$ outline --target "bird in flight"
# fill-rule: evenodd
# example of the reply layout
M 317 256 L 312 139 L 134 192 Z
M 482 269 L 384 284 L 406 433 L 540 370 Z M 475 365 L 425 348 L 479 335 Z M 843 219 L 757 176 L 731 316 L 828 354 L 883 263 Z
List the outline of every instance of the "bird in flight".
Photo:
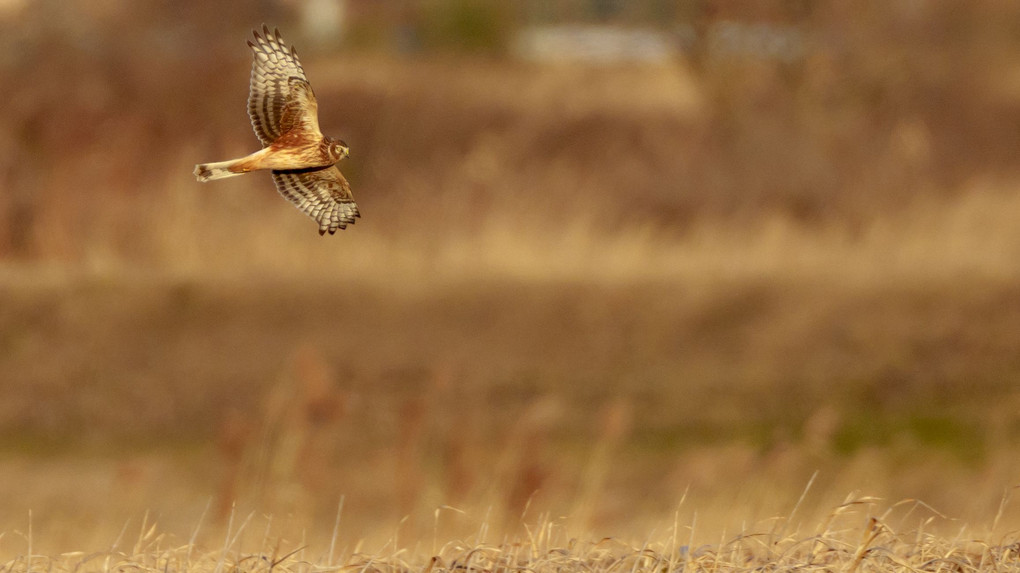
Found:
M 278 191 L 319 224 L 319 235 L 332 234 L 354 222 L 360 215 L 349 185 L 336 164 L 349 155 L 349 147 L 342 141 L 321 134 L 317 116 L 318 104 L 295 50 L 285 44 L 278 29 L 271 31 L 263 24 L 262 33 L 254 32 L 255 41 L 247 41 L 254 54 L 248 101 L 248 112 L 254 131 L 264 148 L 240 159 L 197 165 L 193 174 L 202 182 L 240 175 L 257 170 L 270 170 Z

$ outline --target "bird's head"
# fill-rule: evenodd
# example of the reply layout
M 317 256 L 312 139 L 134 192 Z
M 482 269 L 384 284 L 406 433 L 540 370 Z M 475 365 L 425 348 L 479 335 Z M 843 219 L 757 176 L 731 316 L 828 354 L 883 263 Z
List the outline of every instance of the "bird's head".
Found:
M 349 156 L 349 147 L 343 140 L 332 140 L 329 147 L 329 154 L 335 161 L 339 161 L 344 158 Z

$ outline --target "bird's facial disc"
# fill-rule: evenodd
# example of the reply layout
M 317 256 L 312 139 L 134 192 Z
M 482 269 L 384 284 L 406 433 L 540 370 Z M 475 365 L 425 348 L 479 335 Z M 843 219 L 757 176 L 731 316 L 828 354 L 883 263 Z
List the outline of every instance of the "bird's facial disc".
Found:
M 338 141 L 333 144 L 333 152 L 339 160 L 349 156 L 349 148 L 346 143 L 342 141 Z

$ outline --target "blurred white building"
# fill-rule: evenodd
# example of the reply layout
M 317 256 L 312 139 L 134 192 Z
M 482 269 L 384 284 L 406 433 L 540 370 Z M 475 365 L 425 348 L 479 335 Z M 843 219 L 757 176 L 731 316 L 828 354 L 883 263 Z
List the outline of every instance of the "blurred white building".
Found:
M 316 48 L 328 48 L 338 46 L 343 40 L 347 27 L 348 7 L 348 0 L 279 0 L 279 2 L 297 11 L 304 41 L 311 42 Z

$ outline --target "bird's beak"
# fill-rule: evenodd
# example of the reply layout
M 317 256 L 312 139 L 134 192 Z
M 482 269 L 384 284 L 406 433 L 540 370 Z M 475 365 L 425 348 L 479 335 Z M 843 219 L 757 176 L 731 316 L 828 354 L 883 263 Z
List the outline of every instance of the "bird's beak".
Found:
M 342 147 L 343 157 L 349 157 L 350 155 L 350 151 L 348 147 Z

